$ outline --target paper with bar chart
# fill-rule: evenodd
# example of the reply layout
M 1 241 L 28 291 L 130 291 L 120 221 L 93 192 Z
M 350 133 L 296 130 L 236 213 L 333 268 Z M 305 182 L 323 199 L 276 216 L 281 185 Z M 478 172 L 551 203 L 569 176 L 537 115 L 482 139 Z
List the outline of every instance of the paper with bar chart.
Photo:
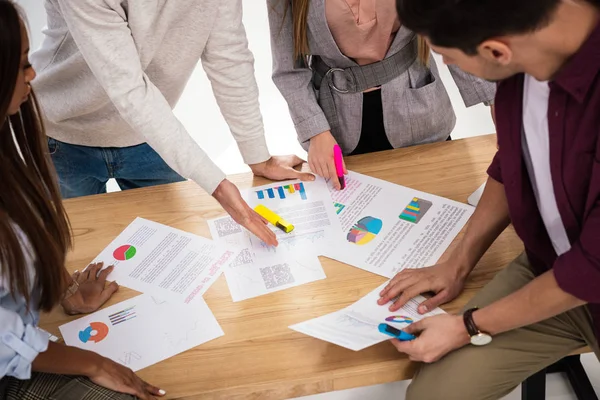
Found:
M 332 202 L 326 182 L 321 180 L 313 182 L 288 182 L 256 188 L 241 192 L 244 198 L 252 208 L 260 204 L 264 205 L 279 215 L 288 222 L 294 225 L 294 230 L 288 234 L 273 226 L 269 226 L 277 236 L 279 244 L 277 248 L 267 246 L 253 235 L 243 229 L 228 216 L 208 221 L 213 239 L 230 245 L 249 250 L 256 255 L 267 255 L 282 252 L 296 252 L 304 255 L 309 254 L 320 255 L 324 248 L 328 247 L 329 241 L 341 227 L 336 216 L 336 210 Z
M 137 217 L 93 262 L 104 262 L 104 266 L 115 265 L 113 272 L 109 275 L 109 280 L 116 280 L 119 284 L 141 292 L 155 295 L 172 302 L 192 303 L 196 301 L 202 302 L 201 297 L 221 274 L 224 267 L 230 263 L 235 253 L 208 239 Z
M 225 273 L 233 300 L 238 301 L 326 278 L 317 256 L 324 252 L 341 228 L 325 180 L 316 182 L 287 182 L 255 188 L 241 193 L 251 207 L 261 204 L 272 210 L 288 222 L 294 225 L 295 229 L 288 234 L 275 227 L 270 226 L 277 236 L 279 246 L 275 248 L 267 245 L 252 234 L 243 229 L 228 216 L 208 221 L 212 236 L 216 240 L 239 251 Z
M 112 306 L 61 326 L 60 331 L 67 345 L 95 352 L 136 371 L 157 363 L 222 336 L 223 332 L 211 311 L 203 300 L 191 305 L 169 303 L 144 294 Z
M 336 245 L 328 247 L 323 255 L 389 278 L 405 268 L 418 268 L 435 264 L 467 222 L 475 209 L 471 206 L 356 173 L 351 171 L 346 178 L 346 190 L 338 191 L 329 186 L 333 204 L 341 225 Z
M 442 309 L 437 308 L 424 315 L 418 314 L 418 306 L 426 299 L 421 296 L 415 297 L 397 311 L 389 312 L 390 303 L 385 305 L 378 305 L 379 294 L 388 283 L 388 281 L 355 303 L 342 310 L 288 327 L 298 332 L 353 350 L 358 351 L 390 339 L 387 335 L 380 333 L 378 329 L 379 324 L 384 323 L 396 328 L 401 329 L 424 318 L 445 313 Z

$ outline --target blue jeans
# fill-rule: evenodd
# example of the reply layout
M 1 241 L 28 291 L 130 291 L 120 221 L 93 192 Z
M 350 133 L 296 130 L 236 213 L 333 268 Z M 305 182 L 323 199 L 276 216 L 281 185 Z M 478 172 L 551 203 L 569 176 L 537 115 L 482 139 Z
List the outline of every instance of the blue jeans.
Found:
M 106 193 L 106 184 L 109 179 L 114 178 L 122 190 L 131 189 L 184 181 L 185 179 L 168 166 L 156 152 L 147 144 L 121 148 L 108 148 L 73 145 L 48 138 L 48 145 L 52 160 L 58 174 L 61 193 L 64 199 L 69 198 Z

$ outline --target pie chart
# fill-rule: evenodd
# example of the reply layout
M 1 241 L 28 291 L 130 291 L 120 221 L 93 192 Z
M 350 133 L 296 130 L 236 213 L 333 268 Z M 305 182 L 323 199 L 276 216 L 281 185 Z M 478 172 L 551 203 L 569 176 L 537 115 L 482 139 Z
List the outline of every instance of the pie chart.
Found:
M 378 236 L 381 230 L 383 225 L 381 220 L 373 217 L 364 217 L 355 224 L 350 231 L 347 236 L 348 242 L 353 243 L 360 246 L 365 245 L 369 243 Z
M 121 261 L 126 261 L 131 259 L 135 256 L 137 251 L 135 247 L 131 245 L 124 245 L 119 247 L 113 252 L 113 256 L 116 260 Z
M 79 338 L 82 343 L 86 343 L 91 342 L 97 343 L 105 339 L 109 333 L 109 329 L 107 325 L 101 322 L 91 322 L 87 328 L 79 332 Z

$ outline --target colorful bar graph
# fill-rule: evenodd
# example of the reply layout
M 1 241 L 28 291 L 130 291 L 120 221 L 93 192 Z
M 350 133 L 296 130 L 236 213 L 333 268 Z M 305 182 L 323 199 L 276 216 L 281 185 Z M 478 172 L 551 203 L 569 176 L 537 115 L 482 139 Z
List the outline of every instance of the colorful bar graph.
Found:
M 402 213 L 399 217 L 402 220 L 416 224 L 420 222 L 420 221 L 431 207 L 432 207 L 432 203 L 426 200 L 421 199 L 415 197 L 406 207 Z
M 307 200 L 308 196 L 305 188 L 303 183 L 296 183 L 298 184 L 293 184 L 264 189 L 255 191 L 258 200 L 272 199 L 276 199 L 276 195 L 278 199 L 284 200 L 294 194 L 299 193 L 301 200 Z
M 109 319 L 112 325 L 114 326 L 135 318 L 136 318 L 135 306 L 134 306 L 118 312 L 113 314 L 109 315 Z
M 302 183 L 299 184 L 300 190 L 299 188 L 300 195 L 302 199 L 303 200 L 307 200 L 307 195 L 304 186 L 304 184 Z
M 284 199 L 286 198 L 285 193 L 285 192 L 284 188 L 280 186 L 280 187 L 275 188 L 278 190 L 279 196 L 280 199 Z

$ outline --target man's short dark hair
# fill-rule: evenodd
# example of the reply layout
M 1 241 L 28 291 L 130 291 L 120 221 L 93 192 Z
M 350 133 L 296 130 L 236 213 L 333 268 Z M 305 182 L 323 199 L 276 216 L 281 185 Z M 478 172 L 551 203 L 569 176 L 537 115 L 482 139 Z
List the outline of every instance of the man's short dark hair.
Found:
M 490 38 L 507 35 L 522 34 L 533 32 L 547 26 L 562 0 L 397 0 L 397 8 L 400 19 L 407 28 L 430 39 L 432 44 L 443 47 L 457 48 L 470 55 L 476 54 L 479 45 Z M 599 5 L 600 0 L 592 0 L 588 2 Z

